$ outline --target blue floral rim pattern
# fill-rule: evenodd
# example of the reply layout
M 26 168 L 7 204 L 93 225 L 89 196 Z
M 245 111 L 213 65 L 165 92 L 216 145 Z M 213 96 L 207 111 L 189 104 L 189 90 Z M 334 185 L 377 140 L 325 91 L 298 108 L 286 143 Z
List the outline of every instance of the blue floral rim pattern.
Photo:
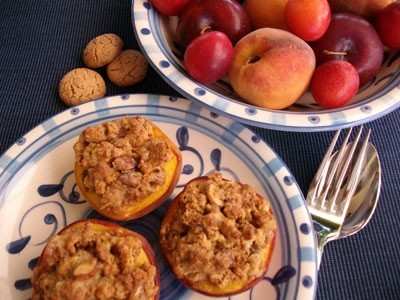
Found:
M 193 143 L 192 132 L 196 131 L 219 143 L 238 157 L 254 175 L 263 186 L 264 192 L 271 200 L 274 211 L 277 216 L 282 252 L 282 266 L 272 277 L 265 277 L 263 281 L 275 289 L 277 299 L 311 299 L 315 296 L 316 282 L 316 249 L 310 218 L 305 205 L 303 196 L 293 177 L 285 165 L 273 151 L 251 131 L 240 124 L 214 114 L 184 99 L 154 95 L 122 95 L 91 102 L 68 110 L 49 119 L 25 135 L 0 158 L 0 211 L 5 208 L 6 194 L 15 179 L 23 175 L 29 167 L 62 143 L 76 136 L 85 126 L 110 119 L 130 115 L 140 114 L 156 121 L 172 124 L 177 127 L 175 137 L 181 151 L 190 154 L 191 160 L 185 161 L 182 176 L 197 177 L 213 170 L 222 172 L 233 178 L 240 178 L 224 161 L 225 154 L 220 147 L 212 148 L 209 153 L 200 152 Z M 16 236 L 7 242 L 3 250 L 5 258 L 23 253 L 26 247 L 41 247 L 52 234 L 70 222 L 65 205 L 79 206 L 86 203 L 80 196 L 73 181 L 72 171 L 68 171 L 58 182 L 42 182 L 37 189 L 37 193 L 43 200 L 25 210 L 21 216 Z M 196 299 L 194 295 L 180 285 L 161 261 L 162 271 L 162 299 Z M 166 207 L 162 207 L 137 222 L 121 224 L 143 233 L 155 245 L 157 226 Z M 51 229 L 47 238 L 39 237 L 27 233 L 24 224 L 33 215 L 37 215 L 39 210 L 43 215 L 42 222 Z M 29 278 L 19 278 L 14 283 L 14 289 L 24 291 L 30 288 Z M 31 257 L 25 262 L 30 269 L 37 263 L 37 257 Z M 249 294 L 250 299 L 258 300 L 256 289 L 252 289 Z M 89 211 L 85 217 L 101 217 Z M 204 169 L 206 159 L 211 169 Z M 59 202 L 52 199 L 55 194 Z M 199 161 L 194 166 L 193 159 Z M 8 261 L 2 261 L 4 266 Z

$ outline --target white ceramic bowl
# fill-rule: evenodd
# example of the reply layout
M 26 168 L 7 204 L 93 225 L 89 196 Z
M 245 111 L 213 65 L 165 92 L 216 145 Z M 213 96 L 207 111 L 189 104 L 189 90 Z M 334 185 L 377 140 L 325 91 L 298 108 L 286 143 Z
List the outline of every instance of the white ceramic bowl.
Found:
M 226 81 L 220 81 L 213 85 L 207 86 L 196 81 L 189 76 L 184 69 L 180 59 L 181 55 L 174 46 L 173 40 L 174 28 L 176 24 L 176 19 L 172 18 L 161 17 L 152 7 L 148 0 L 132 0 L 132 22 L 138 43 L 154 68 L 169 85 L 187 98 L 206 106 L 211 110 L 250 125 L 267 128 L 288 131 L 316 131 L 333 130 L 339 128 L 352 126 L 376 119 L 394 110 L 400 106 L 400 52 L 391 53 L 386 56 L 381 72 L 370 82 L 361 88 L 358 94 L 349 105 L 342 108 L 326 110 L 316 105 L 311 95 L 307 93 L 295 104 L 285 110 L 271 110 L 253 106 L 241 101 Z

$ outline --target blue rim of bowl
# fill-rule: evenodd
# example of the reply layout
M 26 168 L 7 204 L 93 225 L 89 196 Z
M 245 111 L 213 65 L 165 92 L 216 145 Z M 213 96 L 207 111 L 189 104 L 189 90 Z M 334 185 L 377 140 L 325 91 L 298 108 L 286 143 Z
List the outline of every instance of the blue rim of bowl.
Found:
M 160 25 L 161 19 L 158 14 L 147 0 L 132 0 L 131 18 L 136 38 L 141 49 L 157 73 L 172 87 L 188 99 L 199 102 L 215 113 L 222 114 L 246 124 L 275 130 L 305 132 L 325 131 L 358 125 L 377 119 L 391 112 L 400 107 L 400 70 L 386 86 L 375 95 L 357 103 L 338 109 L 313 112 L 302 112 L 280 111 L 264 109 L 243 103 L 225 96 L 195 81 L 188 76 L 174 58 L 174 55 L 168 47 L 161 33 Z
M 157 95 L 138 94 L 109 97 L 75 107 L 50 118 L 23 136 L 0 157 L 0 200 L 4 194 L 11 179 L 20 171 L 65 140 L 74 136 L 84 127 L 99 121 L 135 114 L 176 118 L 198 127 L 202 127 L 203 133 L 214 135 L 214 139 L 223 140 L 225 146 L 233 148 L 233 143 L 239 143 L 252 153 L 253 161 L 241 152 L 240 156 L 243 161 L 247 160 L 253 164 L 251 168 L 260 182 L 270 182 L 264 185 L 265 192 L 275 200 L 271 202 L 277 215 L 282 215 L 280 222 L 280 231 L 289 234 L 280 238 L 286 249 L 292 249 L 288 254 L 283 254 L 283 263 L 293 264 L 297 271 L 297 281 L 290 289 L 286 283 L 283 289 L 285 293 L 289 292 L 297 296 L 304 292 L 314 298 L 317 282 L 316 241 L 311 229 L 311 220 L 300 189 L 286 165 L 266 143 L 259 139 L 253 139 L 256 135 L 250 130 L 238 123 L 223 117 L 212 116 L 209 111 L 184 99 Z M 193 118 L 207 122 L 209 126 L 193 123 Z M 294 226 L 289 229 L 286 223 L 287 217 Z M 309 231 L 306 235 L 301 226 L 307 226 Z M 0 204 L 0 210 L 4 204 L 3 198 Z M 135 109 L 128 112 L 128 108 Z M 294 255 L 289 253 L 298 253 Z

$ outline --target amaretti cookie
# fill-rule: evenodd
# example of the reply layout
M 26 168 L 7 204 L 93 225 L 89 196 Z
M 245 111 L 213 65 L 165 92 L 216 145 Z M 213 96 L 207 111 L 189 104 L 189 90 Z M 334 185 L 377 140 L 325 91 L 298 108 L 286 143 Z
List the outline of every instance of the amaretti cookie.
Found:
M 85 68 L 76 68 L 65 74 L 59 84 L 59 95 L 62 101 L 69 106 L 73 106 L 77 105 L 104 97 L 106 93 L 106 86 L 104 81 L 100 74 L 92 70 Z
M 90 41 L 84 49 L 82 57 L 83 61 L 87 67 L 96 69 L 107 65 L 113 61 L 122 51 L 124 44 L 123 40 L 117 35 L 112 33 L 108 33 L 96 37 Z
M 122 87 L 126 87 L 131 86 L 138 83 L 144 79 L 147 73 L 148 67 L 148 63 L 146 59 L 140 51 L 130 49 L 124 51 L 114 60 L 107 66 L 107 75 L 112 82 L 116 85 Z

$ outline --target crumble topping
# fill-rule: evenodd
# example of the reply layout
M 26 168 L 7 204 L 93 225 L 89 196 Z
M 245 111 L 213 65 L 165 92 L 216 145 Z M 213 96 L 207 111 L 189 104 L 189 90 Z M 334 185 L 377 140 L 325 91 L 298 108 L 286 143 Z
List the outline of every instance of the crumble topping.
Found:
M 248 282 L 261 276 L 265 271 L 266 258 L 265 250 L 272 241 L 276 228 L 276 223 L 269 203 L 255 192 L 250 186 L 236 182 L 224 180 L 221 174 L 215 174 L 195 180 L 188 184 L 182 194 L 174 201 L 178 201 L 175 214 L 171 221 L 163 224 L 161 231 L 161 244 L 168 259 L 178 277 L 183 278 L 195 284 L 207 283 L 222 288 L 235 281 Z
M 96 230 L 92 227 L 100 225 L 87 222 L 76 224 L 67 229 L 59 235 L 54 236 L 50 241 L 38 266 L 34 270 L 32 281 L 34 292 L 31 300 L 89 300 L 124 299 L 134 300 L 153 300 L 159 291 L 156 282 L 156 267 L 148 260 L 143 259 L 144 252 L 142 241 L 136 236 L 127 234 L 127 230 L 112 228 L 102 231 Z
M 152 123 L 142 117 L 135 117 L 116 120 L 88 128 L 80 135 L 79 140 L 74 146 L 77 163 L 84 169 L 83 182 L 88 191 L 96 193 L 99 197 L 101 208 L 111 210 L 119 210 L 124 206 L 128 205 L 149 195 L 164 183 L 166 175 L 163 169 L 164 163 L 170 160 L 173 154 L 170 145 L 162 138 L 155 136 Z

